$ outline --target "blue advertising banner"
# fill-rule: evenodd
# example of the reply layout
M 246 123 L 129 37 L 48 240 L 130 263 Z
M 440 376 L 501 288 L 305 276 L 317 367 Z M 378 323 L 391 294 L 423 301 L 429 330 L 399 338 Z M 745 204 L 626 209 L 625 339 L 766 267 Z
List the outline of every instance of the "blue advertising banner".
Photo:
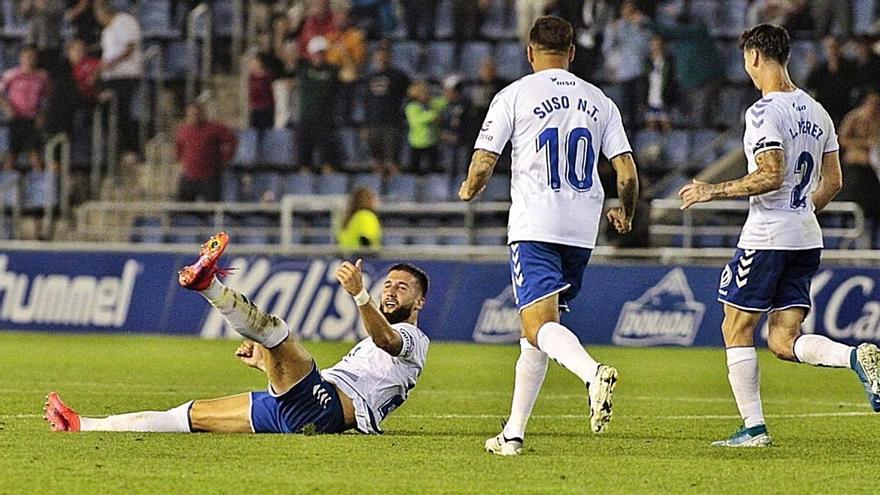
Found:
M 233 333 L 199 295 L 178 287 L 176 271 L 193 257 L 169 254 L 146 254 L 14 251 L 0 254 L 0 329 L 15 330 L 161 333 L 219 338 L 234 337 Z M 680 346 L 721 346 L 722 309 L 716 298 L 721 267 L 630 266 L 596 265 L 587 268 L 583 290 L 562 320 L 587 343 L 633 346 L 673 345 Z M 228 264 L 236 270 L 225 281 L 264 309 L 285 319 L 301 339 L 353 340 L 364 335 L 354 303 L 332 276 L 339 260 L 261 256 L 228 258 Z M 431 275 L 431 289 L 419 324 L 432 339 L 486 342 L 515 342 L 519 337 L 519 322 L 512 295 L 507 263 L 416 262 Z M 852 344 L 867 340 L 880 343 L 880 269 L 831 267 L 820 269 L 813 281 L 812 294 L 814 309 L 803 326 L 804 333 L 818 333 Z M 382 279 L 392 262 L 376 260 L 366 262 L 367 282 L 375 298 L 379 295 Z

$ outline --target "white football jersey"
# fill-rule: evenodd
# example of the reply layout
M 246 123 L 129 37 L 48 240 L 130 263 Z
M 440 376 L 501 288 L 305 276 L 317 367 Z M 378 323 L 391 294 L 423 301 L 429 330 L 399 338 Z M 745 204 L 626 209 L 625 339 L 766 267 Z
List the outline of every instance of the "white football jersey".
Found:
M 382 432 L 379 425 L 382 420 L 405 401 L 424 368 L 429 342 L 428 337 L 416 327 L 407 323 L 399 323 L 392 326 L 401 336 L 403 342 L 400 354 L 395 357 L 377 347 L 369 337 L 362 340 L 339 362 L 332 367 L 321 372 L 324 379 L 334 384 L 352 399 L 355 410 L 358 430 L 363 433 L 374 434 Z
M 762 152 L 774 149 L 782 149 L 785 156 L 784 182 L 780 189 L 765 194 L 749 197 L 750 209 L 737 247 L 744 249 L 787 250 L 823 248 L 822 232 L 816 217 L 812 196 L 818 183 L 824 154 L 837 151 L 839 146 L 833 122 L 823 107 L 807 93 L 799 89 L 791 92 L 776 92 L 768 94 L 749 108 L 745 115 L 746 127 L 743 139 L 749 174 L 757 170 L 755 157 Z
M 587 248 L 595 247 L 605 194 L 596 167 L 600 152 L 610 159 L 631 150 L 617 106 L 600 89 L 563 69 L 548 69 L 526 76 L 509 85 L 494 97 L 474 147 L 500 154 L 509 140 L 512 145 L 511 197 L 507 242 L 540 241 Z

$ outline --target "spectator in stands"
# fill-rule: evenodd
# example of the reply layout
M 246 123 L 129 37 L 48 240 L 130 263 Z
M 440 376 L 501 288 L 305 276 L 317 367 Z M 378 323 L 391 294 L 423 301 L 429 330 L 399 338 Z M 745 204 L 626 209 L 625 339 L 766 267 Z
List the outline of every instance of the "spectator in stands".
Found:
M 806 0 L 751 0 L 746 12 L 747 25 L 751 26 L 764 22 L 781 25 L 790 31 L 805 31 L 813 28 L 813 21 Z
M 379 199 L 375 191 L 369 188 L 361 186 L 355 188 L 350 195 L 344 218 L 341 223 L 341 227 L 336 233 L 337 246 L 344 252 L 358 251 L 368 249 L 372 250 L 381 248 L 382 234 L 381 224 L 376 213 L 378 206 Z
M 471 100 L 474 107 L 474 112 L 478 115 L 485 115 L 495 95 L 508 84 L 507 82 L 500 78 L 497 73 L 497 66 L 493 57 L 486 57 L 481 61 L 478 73 L 478 78 L 474 86 L 471 90 Z M 477 135 L 473 134 L 471 140 L 475 142 Z
M 279 68 L 280 72 L 272 84 L 272 89 L 274 105 L 274 120 L 276 128 L 284 128 L 294 124 L 299 115 L 298 101 L 296 97 L 296 84 L 297 72 L 300 62 L 298 42 L 295 38 L 288 38 L 278 50 Z
M 392 66 L 392 57 L 390 45 L 385 41 L 374 54 L 374 70 L 364 80 L 365 92 L 365 116 L 362 129 L 363 139 L 367 145 L 372 168 L 376 173 L 387 176 L 397 173 L 399 169 L 398 159 L 403 138 L 403 124 L 405 120 L 403 109 L 410 80 L 404 72 Z
M 860 99 L 870 90 L 880 88 L 880 58 L 874 50 L 873 45 L 873 40 L 869 37 L 865 36 L 861 36 L 854 40 L 855 58 L 856 89 L 858 90 Z
M 64 4 L 62 0 L 22 0 L 19 6 L 22 16 L 28 20 L 28 28 L 24 42 L 29 45 L 35 46 L 38 51 L 39 67 L 50 73 L 54 73 L 59 61 L 62 43 L 62 21 L 64 9 Z
M 575 31 L 574 39 L 576 46 L 575 58 L 571 65 L 571 71 L 577 76 L 587 80 L 594 78 L 597 74 L 601 74 L 601 48 L 603 44 L 604 31 L 611 20 L 615 9 L 610 0 L 578 0 L 571 2 L 563 0 L 554 0 L 554 8 L 548 12 L 564 18 L 571 22 Z
M 688 116 L 689 124 L 698 127 L 710 126 L 712 113 L 723 78 L 723 67 L 720 62 L 721 58 L 714 46 L 714 41 L 703 19 L 684 12 L 676 17 L 676 23 L 670 26 L 658 24 L 652 26 L 655 32 L 673 43 L 673 54 L 675 65 L 675 73 L 681 94 L 685 96 L 686 105 L 689 110 Z
M 457 41 L 473 40 L 481 37 L 481 28 L 491 4 L 491 0 L 452 0 L 452 17 L 453 39 Z
M 101 38 L 102 61 L 100 66 L 102 87 L 115 93 L 117 99 L 118 119 L 117 134 L 121 152 L 138 152 L 139 126 L 133 118 L 132 109 L 133 97 L 139 87 L 142 74 L 141 29 L 135 17 L 127 13 L 116 11 L 107 0 L 96 0 L 94 4 L 95 17 L 103 27 Z
M 620 18 L 608 25 L 603 42 L 603 52 L 606 63 L 614 81 L 619 84 L 623 96 L 618 103 L 625 124 L 629 126 L 638 125 L 640 112 L 645 100 L 646 83 L 645 79 L 650 35 L 647 19 L 632 0 L 624 0 L 620 10 Z
M 94 13 L 92 4 L 92 0 L 67 0 L 67 9 L 64 13 L 64 17 L 70 24 L 73 28 L 73 36 L 74 38 L 83 40 L 87 47 L 91 47 L 100 41 L 101 26 L 98 22 Z
M 839 129 L 839 141 L 843 151 L 842 170 L 845 184 L 838 199 L 857 202 L 862 208 L 873 229 L 872 238 L 877 239 L 876 233 L 880 230 L 880 182 L 871 165 L 870 155 L 873 148 L 880 146 L 880 94 L 875 90 L 866 95 L 861 105 L 847 114 Z
M 441 115 L 441 139 L 444 148 L 448 150 L 447 156 L 451 159 L 452 173 L 467 172 L 457 168 L 466 165 L 474 144 L 471 137 L 476 120 L 480 118 L 474 114 L 472 105 L 467 96 L 463 94 L 463 79 L 457 75 L 453 75 L 446 78 L 443 82 L 443 97 L 447 104 Z
M 852 33 L 853 13 L 853 9 L 852 0 L 809 0 L 810 12 L 815 29 L 815 34 L 816 38 L 820 38 L 832 34 L 832 30 L 837 24 L 838 30 L 837 35 L 849 37 Z
M 851 103 L 851 95 L 857 80 L 854 64 L 843 57 L 839 41 L 834 36 L 828 36 L 823 39 L 823 45 L 825 52 L 825 61 L 818 64 L 811 70 L 807 80 L 806 86 L 817 100 L 821 102 L 837 126 L 843 118 L 853 107 Z
M 426 81 L 417 81 L 410 86 L 407 96 L 412 100 L 405 106 L 405 112 L 408 125 L 408 141 L 411 151 L 410 155 L 409 172 L 421 174 L 435 173 L 440 171 L 438 145 L 440 133 L 440 116 L 446 106 L 446 102 L 442 97 L 431 98 L 430 89 Z
M 74 39 L 69 44 L 67 50 L 68 59 L 76 86 L 79 106 L 90 107 L 97 101 L 98 93 L 96 83 L 100 68 L 100 59 L 89 55 L 85 42 L 80 39 Z
M 339 164 L 338 146 L 334 112 L 339 86 L 339 69 L 327 62 L 328 42 L 322 35 L 311 39 L 308 46 L 308 57 L 298 70 L 299 107 L 300 111 L 298 138 L 298 143 L 300 154 L 300 166 L 308 168 L 313 171 L 332 172 Z M 313 157 L 315 150 L 319 151 L 320 159 L 316 162 Z
M 435 35 L 436 20 L 439 0 L 402 0 L 407 28 L 407 37 L 412 40 L 427 41 L 433 39 Z
M 21 51 L 19 58 L 19 65 L 4 72 L 0 82 L 1 104 L 11 118 L 9 141 L 9 149 L 4 164 L 5 169 L 12 169 L 16 164 L 20 153 L 27 152 L 30 165 L 35 170 L 41 170 L 43 165 L 40 157 L 42 118 L 41 114 L 50 94 L 51 86 L 48 74 L 37 66 L 38 60 L 38 52 L 33 46 L 25 46 Z
M 529 35 L 529 31 L 537 18 L 544 14 L 547 2 L 547 0 L 516 0 L 515 6 L 516 12 L 517 26 L 516 33 L 523 45 L 528 43 Z
M 338 31 L 338 22 L 336 14 L 332 11 L 331 7 L 330 0 L 311 0 L 309 13 L 302 25 L 299 37 L 300 50 L 301 54 L 304 58 L 309 56 L 308 51 L 308 47 L 311 40 L 318 36 L 328 39 L 334 37 Z
M 270 67 L 271 63 L 269 54 L 260 53 L 251 59 L 248 80 L 248 88 L 249 126 L 261 130 L 272 128 L 275 120 L 275 103 L 273 95 L 272 84 L 276 77 Z
M 397 28 L 397 19 L 395 13 L 395 6 L 393 0 L 352 0 L 349 12 L 355 25 L 359 26 L 371 38 L 383 38 L 392 33 Z
M 678 96 L 678 83 L 675 75 L 674 60 L 667 52 L 665 43 L 662 37 L 656 35 L 651 38 L 650 45 L 650 52 L 648 82 L 646 125 L 650 128 L 667 132 L 671 129 L 671 121 L 669 113 L 673 106 L 677 103 Z
M 356 26 L 352 25 L 349 17 L 346 12 L 341 12 L 337 15 L 338 31 L 329 38 L 330 47 L 327 55 L 329 63 L 339 68 L 339 79 L 340 85 L 338 107 L 338 114 L 343 125 L 351 124 L 356 84 L 360 76 L 360 70 L 366 58 L 366 48 L 364 32 Z
M 237 146 L 237 135 L 229 128 L 218 122 L 206 120 L 203 106 L 198 103 L 190 103 L 186 108 L 185 120 L 177 131 L 176 148 L 176 155 L 182 167 L 182 172 L 177 193 L 177 200 L 191 202 L 200 199 L 207 201 L 221 201 L 222 191 L 222 175 L 224 170 L 234 157 Z

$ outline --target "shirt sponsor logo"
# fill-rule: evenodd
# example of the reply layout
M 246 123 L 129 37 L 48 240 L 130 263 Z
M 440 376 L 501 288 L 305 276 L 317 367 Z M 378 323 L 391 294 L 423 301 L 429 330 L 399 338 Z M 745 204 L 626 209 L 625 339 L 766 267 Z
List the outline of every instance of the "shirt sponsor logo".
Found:
M 517 342 L 521 335 L 521 327 L 518 310 L 514 304 L 512 287 L 508 286 L 497 296 L 484 302 L 473 332 L 473 341 L 485 343 L 500 343 Z
M 692 345 L 705 313 L 705 305 L 695 300 L 684 271 L 679 267 L 670 272 L 659 282 L 644 293 L 638 300 L 624 303 L 612 339 L 614 344 L 632 346 L 672 345 L 688 346 Z

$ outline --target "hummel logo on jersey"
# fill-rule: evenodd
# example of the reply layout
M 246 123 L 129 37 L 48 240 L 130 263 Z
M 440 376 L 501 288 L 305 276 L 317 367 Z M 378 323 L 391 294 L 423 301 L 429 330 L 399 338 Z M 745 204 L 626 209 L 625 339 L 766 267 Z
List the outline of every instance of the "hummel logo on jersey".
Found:
M 331 400 L 331 398 L 329 394 L 320 384 L 316 384 L 313 388 L 312 392 L 314 396 L 321 406 L 325 409 Z
M 755 250 L 744 250 L 744 254 L 740 259 L 737 267 L 737 271 L 735 279 L 737 286 L 740 288 L 744 287 L 748 282 L 748 278 L 754 258 L 753 257 L 756 252 Z
M 517 287 L 522 287 L 524 282 L 524 277 L 521 266 L 519 249 L 518 244 L 511 244 L 511 259 L 513 275 L 513 280 Z

